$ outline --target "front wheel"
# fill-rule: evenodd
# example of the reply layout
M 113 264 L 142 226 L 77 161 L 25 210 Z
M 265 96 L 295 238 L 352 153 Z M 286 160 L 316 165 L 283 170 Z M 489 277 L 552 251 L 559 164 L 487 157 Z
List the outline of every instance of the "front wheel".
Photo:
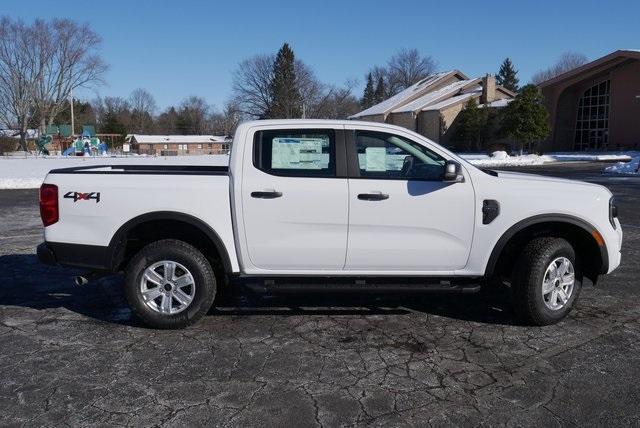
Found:
M 216 293 L 216 280 L 210 264 L 204 255 L 196 248 L 182 241 L 167 239 L 154 242 L 146 246 L 133 257 L 127 268 L 125 278 L 125 295 L 132 310 L 147 326 L 165 329 L 183 328 L 196 322 L 205 315 L 213 303 Z
M 525 323 L 535 325 L 548 325 L 556 323 L 563 319 L 571 310 L 581 291 L 582 276 L 580 267 L 576 261 L 575 251 L 569 242 L 561 238 L 552 238 L 546 237 L 531 240 L 525 247 L 516 262 L 513 275 L 514 295 L 514 304 L 517 314 Z

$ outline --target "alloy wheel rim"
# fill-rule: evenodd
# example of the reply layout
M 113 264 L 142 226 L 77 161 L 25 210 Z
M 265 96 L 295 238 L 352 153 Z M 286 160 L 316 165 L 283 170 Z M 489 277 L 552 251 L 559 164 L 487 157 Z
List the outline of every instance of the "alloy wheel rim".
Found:
M 194 299 L 196 288 L 195 282 L 191 273 L 185 266 L 174 261 L 164 260 L 155 263 L 146 268 L 142 276 L 140 283 L 140 290 L 144 303 L 154 311 L 166 315 L 173 315 L 181 312 L 188 308 Z
M 556 311 L 565 307 L 571 298 L 575 284 L 575 271 L 572 263 L 567 257 L 558 257 L 552 261 L 546 269 L 542 284 L 542 292 L 543 300 L 547 308 Z

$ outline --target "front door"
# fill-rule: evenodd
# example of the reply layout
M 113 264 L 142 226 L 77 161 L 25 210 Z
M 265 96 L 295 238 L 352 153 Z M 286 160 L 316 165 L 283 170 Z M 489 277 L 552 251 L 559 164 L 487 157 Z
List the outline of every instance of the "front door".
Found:
M 242 189 L 245 237 L 250 261 L 258 269 L 278 271 L 341 270 L 345 262 L 348 219 L 348 184 L 344 173 L 338 178 L 336 150 L 341 150 L 340 159 L 344 164 L 344 143 L 336 145 L 336 134 L 342 136 L 342 132 L 331 129 L 277 129 L 256 132 L 254 137 L 253 162 L 244 162 Z
M 406 271 L 420 273 L 457 270 L 465 267 L 470 251 L 474 227 L 474 192 L 470 179 L 460 183 L 448 183 L 442 181 L 445 159 L 425 146 L 402 136 L 382 132 L 355 130 L 353 138 L 347 139 L 353 164 L 357 162 L 357 168 L 352 167 L 349 182 L 349 225 L 347 258 L 345 270 L 358 271 Z

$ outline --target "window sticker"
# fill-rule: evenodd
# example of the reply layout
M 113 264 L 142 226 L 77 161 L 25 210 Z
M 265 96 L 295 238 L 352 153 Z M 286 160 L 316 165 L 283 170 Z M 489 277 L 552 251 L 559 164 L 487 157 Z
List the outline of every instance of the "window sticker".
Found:
M 277 169 L 327 169 L 329 164 L 329 142 L 328 138 L 273 138 L 272 147 L 272 168 Z M 325 148 L 327 153 L 322 153 Z
M 383 172 L 387 170 L 386 165 L 386 147 L 367 147 L 365 153 L 365 170 L 369 172 L 377 171 L 381 171 Z

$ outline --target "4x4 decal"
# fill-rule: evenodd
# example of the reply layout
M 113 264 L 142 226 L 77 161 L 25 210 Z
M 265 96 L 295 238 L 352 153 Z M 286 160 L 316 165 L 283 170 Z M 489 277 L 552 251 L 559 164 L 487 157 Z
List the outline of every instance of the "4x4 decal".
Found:
M 64 196 L 65 199 L 73 199 L 74 203 L 80 200 L 92 200 L 92 199 L 96 201 L 96 203 L 100 202 L 100 192 L 93 192 L 85 193 L 75 192 L 69 191 L 71 192 L 67 192 Z

